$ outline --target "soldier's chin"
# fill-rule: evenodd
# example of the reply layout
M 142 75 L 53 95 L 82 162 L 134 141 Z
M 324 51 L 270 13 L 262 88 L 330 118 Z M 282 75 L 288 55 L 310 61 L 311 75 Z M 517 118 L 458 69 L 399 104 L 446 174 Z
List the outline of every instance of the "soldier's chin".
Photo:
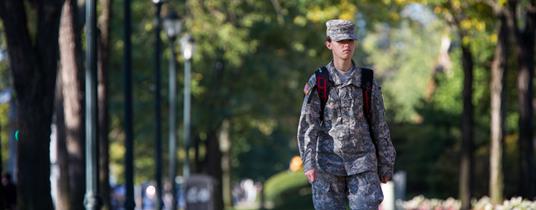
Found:
M 351 59 L 352 58 L 352 54 L 350 53 L 341 53 L 343 54 L 339 57 L 345 60 Z

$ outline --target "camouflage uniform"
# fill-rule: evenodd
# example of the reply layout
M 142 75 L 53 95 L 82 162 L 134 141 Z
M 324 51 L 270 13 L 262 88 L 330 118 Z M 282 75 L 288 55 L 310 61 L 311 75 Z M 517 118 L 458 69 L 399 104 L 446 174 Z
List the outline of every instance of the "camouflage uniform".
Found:
M 313 191 L 313 203 L 316 210 L 339 210 L 346 209 L 346 205 L 348 202 L 351 210 L 368 210 L 377 209 L 383 198 L 379 179 L 375 171 L 371 171 L 349 176 L 339 176 L 328 173 L 321 170 L 317 170 L 317 175 L 316 179 L 312 185 Z
M 361 84 L 361 70 L 354 65 L 349 79 L 343 84 L 332 62 L 325 66 L 329 72 L 330 78 L 334 84 L 329 93 L 329 97 L 326 103 L 323 116 L 320 116 L 320 99 L 314 87 L 316 82 L 314 73 L 310 78 L 304 89 L 306 93 L 302 107 L 298 130 L 298 145 L 301 157 L 304 162 L 304 172 L 316 168 L 317 178 L 313 183 L 313 195 L 315 209 L 344 209 L 345 202 L 349 200 L 351 209 L 375 209 L 383 199 L 378 175 L 392 177 L 395 158 L 395 150 L 391 142 L 388 126 L 384 117 L 384 108 L 381 90 L 377 82 L 373 80 L 372 103 L 372 114 L 371 125 L 368 124 L 364 115 Z M 377 158 L 376 150 L 369 132 L 369 126 L 371 126 L 379 152 Z

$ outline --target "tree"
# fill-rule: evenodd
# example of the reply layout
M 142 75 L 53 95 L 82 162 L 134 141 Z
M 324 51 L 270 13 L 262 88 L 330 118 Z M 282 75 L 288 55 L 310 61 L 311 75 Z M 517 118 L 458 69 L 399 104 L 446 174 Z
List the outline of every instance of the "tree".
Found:
M 110 67 L 110 47 L 111 33 L 110 33 L 112 13 L 112 0 L 102 0 L 101 5 L 101 14 L 99 18 L 99 28 L 100 30 L 98 54 L 98 100 L 99 114 L 98 118 L 99 124 L 98 132 L 99 146 L 99 185 L 100 195 L 102 199 L 104 209 L 111 209 L 109 176 L 110 172 L 109 167 L 109 140 L 108 136 L 109 128 L 109 118 L 108 99 L 109 95 L 108 86 L 109 81 L 108 74 Z
M 533 93 L 534 59 L 536 32 L 536 1 L 533 0 L 521 2 L 517 0 L 509 0 L 507 6 L 511 14 L 509 18 L 513 23 L 511 30 L 514 35 L 515 45 L 514 49 L 516 53 L 518 66 L 519 66 L 517 82 L 519 111 L 519 137 L 518 142 L 520 154 L 520 175 L 519 188 L 522 196 L 529 198 L 536 196 L 536 175 L 534 157 L 533 128 L 533 105 L 532 107 Z M 524 26 L 519 23 L 524 21 Z M 524 14 L 518 14 L 519 11 Z M 523 20 L 519 20 L 520 16 Z
M 78 17 L 78 11 L 77 1 L 73 0 L 66 0 L 63 7 L 60 28 L 60 35 L 59 40 L 61 69 L 58 79 L 61 79 L 61 94 L 63 105 L 56 112 L 63 112 L 63 118 L 58 118 L 65 121 L 61 124 L 65 125 L 62 133 L 58 132 L 58 136 L 64 136 L 64 145 L 58 144 L 58 151 L 63 151 L 59 148 L 66 148 L 66 153 L 62 152 L 58 152 L 58 159 L 64 159 L 68 161 L 59 161 L 60 167 L 68 170 L 60 171 L 60 173 L 68 173 L 65 175 L 60 175 L 58 182 L 64 182 L 68 187 L 68 191 L 59 191 L 60 194 L 66 195 L 69 199 L 69 205 L 64 209 L 84 209 L 83 205 L 85 190 L 85 185 L 79 183 L 84 183 L 85 179 L 84 144 L 83 132 L 82 87 L 81 77 L 82 67 L 82 49 L 79 22 L 77 21 Z M 64 166 L 61 164 L 69 164 Z
M 69 178 L 69 168 L 67 147 L 66 138 L 64 112 L 63 84 L 61 76 L 61 67 L 58 71 L 58 77 L 56 80 L 56 86 L 54 122 L 56 129 L 56 155 L 59 171 L 57 184 L 57 188 L 56 209 L 70 209 L 70 205 L 71 197 L 70 199 Z
M 474 164 L 475 139 L 477 142 L 479 138 L 475 138 L 475 133 L 477 133 L 478 121 L 475 121 L 475 106 L 473 103 L 475 92 L 474 81 L 475 69 L 482 68 L 487 68 L 487 64 L 486 53 L 472 53 L 482 50 L 482 39 L 492 32 L 486 32 L 486 25 L 491 25 L 495 24 L 495 17 L 490 15 L 493 11 L 493 7 L 489 5 L 489 1 L 470 1 L 449 0 L 445 1 L 434 1 L 428 4 L 433 7 L 435 11 L 442 14 L 443 19 L 447 21 L 455 32 L 461 49 L 461 63 L 464 74 L 463 83 L 463 110 L 461 116 L 461 129 L 462 135 L 459 190 L 459 195 L 462 202 L 462 209 L 470 209 L 470 198 L 475 194 L 474 185 L 474 169 L 481 167 Z M 486 36 L 478 38 L 482 34 Z
M 490 196 L 494 204 L 500 204 L 503 199 L 503 189 L 502 156 L 502 148 L 504 137 L 504 93 L 503 89 L 504 85 L 504 75 L 507 68 L 506 66 L 507 52 L 508 33 L 504 15 L 499 16 L 500 21 L 499 26 L 498 41 L 495 53 L 495 57 L 492 66 L 492 75 L 490 87 L 491 93 L 491 141 L 490 164 Z
M 492 2 L 491 7 L 493 7 L 495 14 L 498 20 L 497 39 L 494 58 L 492 63 L 491 74 L 490 92 L 491 94 L 491 136 L 490 159 L 490 176 L 489 191 L 492 203 L 494 204 L 498 204 L 502 203 L 504 186 L 503 181 L 503 169 L 502 165 L 503 159 L 503 150 L 505 126 L 504 120 L 505 116 L 505 102 L 504 98 L 505 77 L 506 73 L 509 48 L 509 29 L 512 23 L 509 23 L 507 16 L 511 15 L 504 5 L 499 5 L 499 3 Z
M 5 29 L 8 46 L 8 51 L 16 96 L 19 122 L 18 126 L 20 133 L 17 159 L 18 163 L 18 199 L 19 209 L 53 209 L 50 193 L 50 160 L 49 155 L 50 131 L 50 125 L 52 117 L 58 57 L 58 32 L 63 0 L 35 1 L 30 2 L 32 6 L 36 10 L 34 22 L 28 22 L 27 14 L 24 1 L 16 0 L 5 0 L 0 3 L 0 13 Z M 31 34 L 27 27 L 35 27 L 35 33 Z
M 473 154 L 474 149 L 473 138 L 473 124 L 474 122 L 472 97 L 473 95 L 473 71 L 474 67 L 473 60 L 473 56 L 469 44 L 464 43 L 461 47 L 462 49 L 462 61 L 464 74 L 463 91 L 463 101 L 462 124 L 462 146 L 461 153 L 460 176 L 460 196 L 462 203 L 462 209 L 470 209 L 471 201 L 470 202 L 473 192 L 473 183 L 474 179 L 473 174 L 474 161 Z M 463 32 L 459 32 L 459 39 L 463 41 L 466 36 L 467 35 Z
M 461 125 L 462 137 L 459 178 L 459 197 L 461 201 L 462 209 L 467 210 L 471 208 L 471 198 L 473 194 L 474 171 L 474 154 L 473 156 L 474 146 L 473 140 L 474 134 L 474 107 L 472 102 L 473 94 L 473 78 L 474 64 L 473 55 L 470 42 L 469 43 L 470 36 L 469 32 L 466 28 L 462 27 L 462 22 L 468 19 L 466 12 L 469 3 L 449 0 L 445 5 L 448 11 L 446 15 L 447 20 L 452 27 L 456 30 L 456 34 L 461 45 L 461 61 L 464 74 L 463 81 L 463 89 L 462 93 L 463 99 L 463 109 L 461 118 Z

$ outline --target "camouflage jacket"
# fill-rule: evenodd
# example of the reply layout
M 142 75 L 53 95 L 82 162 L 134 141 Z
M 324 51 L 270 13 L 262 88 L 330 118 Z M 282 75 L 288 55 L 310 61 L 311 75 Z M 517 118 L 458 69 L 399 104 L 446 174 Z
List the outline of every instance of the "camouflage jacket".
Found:
M 326 65 L 334 85 L 329 92 L 329 97 L 325 105 L 323 119 L 320 118 L 320 99 L 315 88 L 316 79 L 314 73 L 310 78 L 304 89 L 305 94 L 300 117 L 297 137 L 300 154 L 304 164 L 304 172 L 313 169 L 321 169 L 329 173 L 342 176 L 356 174 L 367 171 L 375 171 L 379 169 L 379 175 L 392 177 L 396 153 L 391 141 L 389 129 L 384 117 L 384 107 L 381 89 L 377 82 L 373 80 L 372 103 L 372 113 L 371 126 L 379 150 L 377 159 L 376 148 L 372 141 L 367 121 L 364 115 L 361 84 L 361 70 L 354 66 L 350 77 L 343 85 L 332 62 Z

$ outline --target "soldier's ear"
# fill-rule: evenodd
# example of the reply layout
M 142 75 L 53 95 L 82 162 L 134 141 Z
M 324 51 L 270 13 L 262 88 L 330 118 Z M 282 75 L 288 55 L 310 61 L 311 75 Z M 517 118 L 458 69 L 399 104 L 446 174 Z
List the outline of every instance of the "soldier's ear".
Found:
M 325 41 L 325 44 L 326 48 L 330 49 L 331 51 L 332 47 L 332 43 L 329 41 Z

